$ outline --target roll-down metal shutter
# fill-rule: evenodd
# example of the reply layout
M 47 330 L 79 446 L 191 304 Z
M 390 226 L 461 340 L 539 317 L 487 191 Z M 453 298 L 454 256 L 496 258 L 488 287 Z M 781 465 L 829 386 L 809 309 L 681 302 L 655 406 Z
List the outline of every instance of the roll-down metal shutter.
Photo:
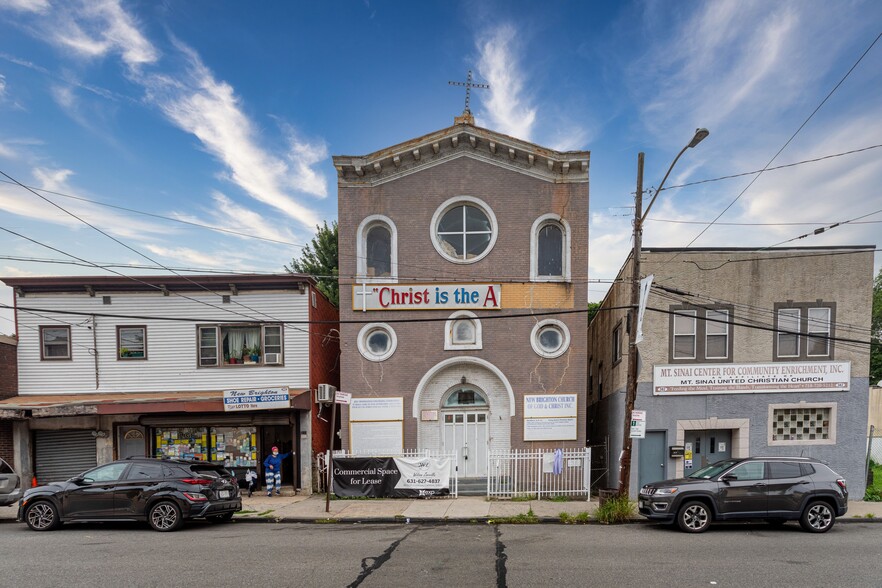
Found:
M 74 430 L 70 431 L 35 431 L 35 472 L 39 485 L 66 480 L 83 472 L 97 465 L 96 450 L 96 439 L 90 430 Z

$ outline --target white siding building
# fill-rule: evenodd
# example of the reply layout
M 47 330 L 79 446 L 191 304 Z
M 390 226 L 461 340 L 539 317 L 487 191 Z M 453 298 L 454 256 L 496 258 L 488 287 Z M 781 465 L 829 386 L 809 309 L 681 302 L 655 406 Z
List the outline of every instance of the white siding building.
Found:
M 337 320 L 337 311 L 306 276 L 286 274 L 201 276 L 33 278 L 4 279 L 15 291 L 18 350 L 19 395 L 0 402 L 0 418 L 14 421 L 14 452 L 25 479 L 36 477 L 39 483 L 75 474 L 91 466 L 135 454 L 223 461 L 241 478 L 248 468 L 261 472 L 263 457 L 273 445 L 295 453 L 284 473 L 284 483 L 308 491 L 312 488 L 312 452 L 327 449 L 326 423 L 316 420 L 310 391 L 319 383 L 337 384 L 339 377 L 334 371 L 339 347 L 330 322 L 312 325 L 310 321 Z M 254 391 L 255 402 L 231 404 L 232 391 Z

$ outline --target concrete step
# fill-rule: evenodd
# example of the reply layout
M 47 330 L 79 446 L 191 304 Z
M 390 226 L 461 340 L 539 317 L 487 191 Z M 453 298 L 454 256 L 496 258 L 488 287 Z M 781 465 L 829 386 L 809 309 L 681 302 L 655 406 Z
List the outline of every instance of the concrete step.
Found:
M 487 492 L 487 482 L 486 478 L 460 478 L 458 484 L 458 494 L 461 496 L 486 496 Z

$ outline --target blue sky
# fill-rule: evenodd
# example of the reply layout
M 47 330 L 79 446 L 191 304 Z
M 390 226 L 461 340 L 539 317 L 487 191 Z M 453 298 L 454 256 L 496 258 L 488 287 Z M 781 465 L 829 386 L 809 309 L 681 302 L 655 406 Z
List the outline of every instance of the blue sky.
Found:
M 463 91 L 447 86 L 470 70 L 492 90 L 473 92 L 472 107 L 479 125 L 557 149 L 591 150 L 590 279 L 612 279 L 628 252 L 637 152 L 646 152 L 645 186 L 657 185 L 673 158 L 699 126 L 711 129 L 710 138 L 684 155 L 667 185 L 762 169 L 879 35 L 882 4 L 876 1 L 553 2 L 489 1 L 443 2 L 130 2 L 118 0 L 0 0 L 0 170 L 30 187 L 293 243 L 309 242 L 315 223 L 336 218 L 336 179 L 331 154 L 361 155 L 450 125 L 463 108 Z M 693 246 L 767 246 L 882 209 L 882 148 L 764 173 Z M 165 266 L 278 272 L 300 249 L 208 230 L 47 193 L 43 194 Z M 882 44 L 881 40 L 774 162 L 780 165 L 882 144 Z M 90 261 L 147 264 L 145 260 L 15 185 L 0 182 L 0 226 Z M 687 246 L 709 223 L 740 194 L 751 176 L 662 192 L 645 227 L 646 246 Z M 793 243 L 798 245 L 879 244 L 881 213 Z M 101 273 L 94 268 L 0 259 L 0 276 Z M 0 256 L 65 260 L 64 255 L 0 231 Z M 600 300 L 607 286 L 592 282 L 589 297 Z M 13 332 L 9 313 L 1 313 L 0 332 Z M 1 288 L 0 303 L 11 303 L 11 291 Z

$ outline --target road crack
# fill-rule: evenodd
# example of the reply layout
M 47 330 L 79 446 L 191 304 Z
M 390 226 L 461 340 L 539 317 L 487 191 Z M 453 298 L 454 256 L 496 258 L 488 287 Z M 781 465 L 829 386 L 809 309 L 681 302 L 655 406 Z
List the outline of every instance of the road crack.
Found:
M 361 584 L 370 575 L 390 559 L 392 554 L 403 541 L 407 539 L 410 535 L 418 530 L 418 527 L 415 527 L 404 536 L 390 544 L 390 545 L 379 557 L 366 557 L 361 560 L 362 571 L 354 582 L 348 585 L 348 588 L 355 588 Z
M 500 527 L 498 524 L 494 526 L 496 542 L 496 564 L 497 588 L 507 588 L 507 570 L 506 566 L 507 556 L 505 552 L 505 545 L 501 540 L 501 532 Z

